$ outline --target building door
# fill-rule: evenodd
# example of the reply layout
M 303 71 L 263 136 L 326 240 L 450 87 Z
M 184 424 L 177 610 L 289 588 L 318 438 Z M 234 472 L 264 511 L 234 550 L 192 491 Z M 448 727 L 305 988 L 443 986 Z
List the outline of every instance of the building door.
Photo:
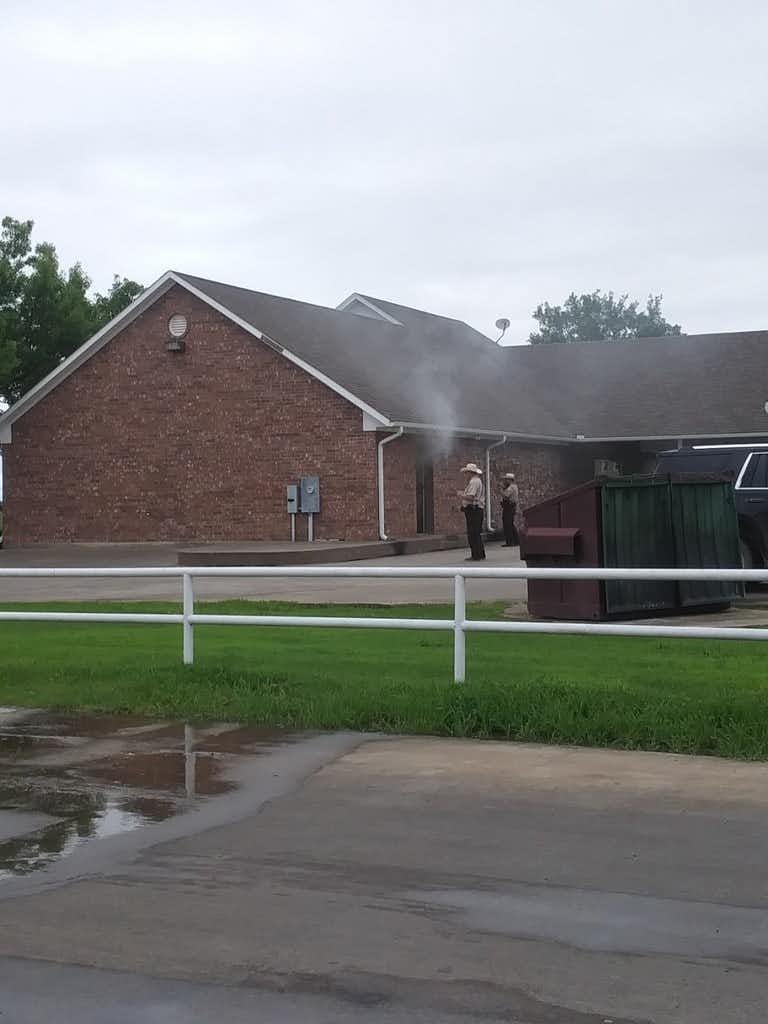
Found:
M 434 534 L 434 502 L 433 465 L 431 459 L 422 459 L 417 463 L 416 472 L 416 516 L 417 524 L 416 528 L 418 534 Z

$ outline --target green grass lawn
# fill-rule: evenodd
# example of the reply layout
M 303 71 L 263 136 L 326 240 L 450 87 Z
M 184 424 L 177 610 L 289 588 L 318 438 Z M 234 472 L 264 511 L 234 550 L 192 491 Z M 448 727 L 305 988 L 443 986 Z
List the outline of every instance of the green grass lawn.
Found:
M 131 712 L 202 719 L 238 720 L 301 728 L 342 728 L 425 734 L 483 737 L 710 754 L 753 759 L 768 759 L 768 688 L 765 645 L 761 643 L 488 634 L 467 636 L 468 683 L 460 687 L 452 683 L 452 634 L 431 632 L 197 626 L 195 667 L 181 666 L 181 626 L 0 622 L 0 704 Z M 299 614 L 452 617 L 452 607 L 346 607 L 227 601 L 197 605 L 197 611 L 263 614 L 278 611 Z M 175 603 L 83 604 L 69 602 L 34 607 L 85 610 L 178 611 Z M 499 617 L 502 605 L 472 605 L 471 617 Z

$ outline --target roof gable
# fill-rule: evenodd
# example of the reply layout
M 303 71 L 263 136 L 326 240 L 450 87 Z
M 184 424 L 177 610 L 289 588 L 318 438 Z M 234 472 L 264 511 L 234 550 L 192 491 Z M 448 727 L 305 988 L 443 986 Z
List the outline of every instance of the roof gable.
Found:
M 400 322 L 386 312 L 378 305 L 373 301 L 357 293 L 352 293 L 335 308 L 340 311 L 344 311 L 373 319 L 378 319 L 401 326 Z
M 137 297 L 133 302 L 63 361 L 16 402 L 0 418 L 0 441 L 7 444 L 11 438 L 10 429 L 13 423 L 40 401 L 61 382 L 101 349 L 117 334 L 142 313 L 175 284 L 171 272 L 166 272 Z
M 80 347 L 14 404 L 0 418 L 0 443 L 10 443 L 12 436 L 12 424 L 22 416 L 102 348 L 174 285 L 184 288 L 228 318 L 254 337 L 264 342 L 359 408 L 368 419 L 369 425 L 387 425 L 388 419 L 369 404 L 273 339 L 247 318 L 241 317 L 236 310 L 218 301 L 215 294 L 216 288 L 244 292 L 252 296 L 261 294 L 222 285 L 169 270 L 154 282 L 125 309 Z M 277 302 L 319 310 L 325 307 L 314 307 L 309 304 L 265 295 L 261 297 Z M 197 284 L 209 285 L 208 290 L 200 289 Z

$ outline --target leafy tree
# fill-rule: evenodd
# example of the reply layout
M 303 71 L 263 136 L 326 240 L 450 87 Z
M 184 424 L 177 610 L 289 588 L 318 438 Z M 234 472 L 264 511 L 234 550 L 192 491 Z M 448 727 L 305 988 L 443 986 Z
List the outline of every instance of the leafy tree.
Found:
M 572 292 L 562 306 L 553 306 L 548 303 L 540 304 L 532 315 L 539 325 L 539 330 L 529 336 L 530 344 L 565 343 L 595 340 L 607 340 L 620 341 L 681 334 L 681 326 L 667 322 L 661 311 L 662 295 L 649 296 L 645 308 L 641 310 L 639 300 L 629 301 L 627 293 L 616 298 L 612 291 L 605 293 L 597 290 L 577 296 Z
M 64 272 L 60 267 L 55 248 L 46 242 L 32 248 L 31 237 L 33 222 L 5 217 L 0 234 L 0 401 L 16 401 L 129 303 L 142 289 L 136 282 L 115 277 L 108 293 L 89 298 L 90 280 L 79 263 Z
M 94 329 L 98 330 L 116 316 L 127 306 L 143 291 L 143 286 L 132 280 L 115 275 L 107 295 L 97 293 L 93 303 Z
M 5 382 L 18 363 L 17 348 L 17 307 L 23 291 L 25 269 L 29 264 L 30 238 L 33 225 L 31 221 L 21 222 L 4 217 L 0 232 L 0 382 Z M 0 384 L 0 399 L 5 391 Z

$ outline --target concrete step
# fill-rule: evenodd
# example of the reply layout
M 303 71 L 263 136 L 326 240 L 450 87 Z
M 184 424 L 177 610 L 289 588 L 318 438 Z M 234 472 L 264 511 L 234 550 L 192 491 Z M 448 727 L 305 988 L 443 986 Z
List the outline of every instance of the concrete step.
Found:
M 312 545 L 287 543 L 272 546 L 245 547 L 240 548 L 235 545 L 205 547 L 182 550 L 177 553 L 177 564 L 181 566 L 280 566 L 326 564 L 424 553 L 466 547 L 466 539 L 456 536 L 427 535 L 396 540 L 353 543 L 319 541 Z

